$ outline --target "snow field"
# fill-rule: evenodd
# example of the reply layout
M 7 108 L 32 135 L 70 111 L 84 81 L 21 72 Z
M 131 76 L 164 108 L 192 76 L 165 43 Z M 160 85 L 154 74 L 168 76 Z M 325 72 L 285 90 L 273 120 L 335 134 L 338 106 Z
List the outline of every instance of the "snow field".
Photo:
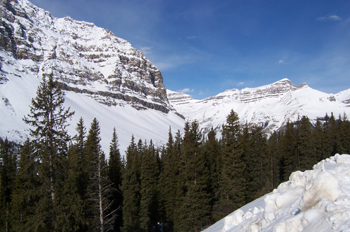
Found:
M 251 231 L 298 232 L 302 231 L 307 232 L 316 231 L 320 232 L 333 231 L 350 231 L 350 155 L 340 155 L 338 154 L 320 162 L 314 166 L 313 170 L 303 172 L 297 171 L 291 174 L 289 181 L 280 184 L 277 189 L 270 193 L 237 210 L 207 229 L 206 232 L 219 232 Z

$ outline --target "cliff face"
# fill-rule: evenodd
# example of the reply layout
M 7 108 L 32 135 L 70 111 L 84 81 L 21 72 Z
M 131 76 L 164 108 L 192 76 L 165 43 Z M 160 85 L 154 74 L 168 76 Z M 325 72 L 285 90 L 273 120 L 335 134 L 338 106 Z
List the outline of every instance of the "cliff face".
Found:
M 35 6 L 26 0 L 0 0 L 0 57 L 3 69 L 7 66 L 17 67 L 10 73 L 1 72 L 0 83 L 4 83 L 9 80 L 11 74 L 22 76 L 29 72 L 40 79 L 43 74 L 51 73 L 63 83 L 67 91 L 73 91 L 89 95 L 101 103 L 109 105 L 118 105 L 129 104 L 138 109 L 154 109 L 166 113 L 170 110 L 161 73 L 141 52 L 132 47 L 130 43 L 115 36 L 112 32 L 98 27 L 91 23 L 76 21 L 68 17 L 62 18 L 54 18 L 49 13 Z

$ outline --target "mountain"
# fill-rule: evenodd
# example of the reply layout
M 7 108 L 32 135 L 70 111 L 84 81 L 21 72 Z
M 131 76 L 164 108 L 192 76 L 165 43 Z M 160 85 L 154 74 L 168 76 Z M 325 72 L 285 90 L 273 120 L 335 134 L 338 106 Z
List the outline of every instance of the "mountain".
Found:
M 154 144 L 166 142 L 170 125 L 174 131 L 183 128 L 184 121 L 171 106 L 168 101 L 162 75 L 160 71 L 144 56 L 142 52 L 132 47 L 130 43 L 115 36 L 112 32 L 98 27 L 91 23 L 73 20 L 69 17 L 61 18 L 55 18 L 48 12 L 35 6 L 26 0 L 0 0 L 0 106 L 1 112 L 0 137 L 7 137 L 12 140 L 22 141 L 28 133 L 28 126 L 23 123 L 22 118 L 29 113 L 29 107 L 31 98 L 35 97 L 37 87 L 44 74 L 51 74 L 64 84 L 66 99 L 65 105 L 76 112 L 69 129 L 70 135 L 75 133 L 75 125 L 82 116 L 88 129 L 94 116 L 100 122 L 103 147 L 107 152 L 112 136 L 112 128 L 116 127 L 122 151 L 125 150 L 131 139 L 132 134 L 137 139 L 153 139 Z
M 125 151 L 133 134 L 136 139 L 148 140 L 152 139 L 155 145 L 166 144 L 169 127 L 175 132 L 183 129 L 185 120 L 197 120 L 205 133 L 213 126 L 219 133 L 231 109 L 235 110 L 243 123 L 253 123 L 261 125 L 269 133 L 281 127 L 288 121 L 294 121 L 304 114 L 312 120 L 333 112 L 335 116 L 346 114 L 350 116 L 350 89 L 336 94 L 327 94 L 313 89 L 304 84 L 297 86 L 287 79 L 283 79 L 275 83 L 257 88 L 231 89 L 212 97 L 202 100 L 194 100 L 188 95 L 165 89 L 161 72 L 138 50 L 125 40 L 117 37 L 111 32 L 87 22 L 77 21 L 69 17 L 55 18 L 48 12 L 33 5 L 27 0 L 0 0 L 0 137 L 7 137 L 11 140 L 21 142 L 28 136 L 29 128 L 21 119 L 29 113 L 29 106 L 43 75 L 51 74 L 64 84 L 65 106 L 76 112 L 68 129 L 71 135 L 75 135 L 75 126 L 81 116 L 85 120 L 85 127 L 89 128 L 91 121 L 96 117 L 100 123 L 103 150 L 108 152 L 113 127 L 116 127 L 121 151 Z
M 291 174 L 289 181 L 282 183 L 272 192 L 250 203 L 235 211 L 205 230 L 205 232 L 215 232 L 272 231 L 281 232 L 298 231 L 311 232 L 316 231 L 320 232 L 337 231 L 350 231 L 350 155 L 340 155 L 338 154 L 320 162 L 313 167 L 313 170 L 302 172 L 298 171 Z
M 270 133 L 275 130 L 281 128 L 288 121 L 294 122 L 300 117 L 304 115 L 308 116 L 311 120 L 315 120 L 319 117 L 323 117 L 327 114 L 333 113 L 335 117 L 346 115 L 350 116 L 350 89 L 341 92 L 337 94 L 328 94 L 310 88 L 307 84 L 295 85 L 288 79 L 283 79 L 271 84 L 255 88 L 233 89 L 227 90 L 213 97 L 210 97 L 203 100 L 194 100 L 189 95 L 169 90 L 167 92 L 169 101 L 175 109 L 189 120 L 197 120 L 206 133 L 212 127 L 219 132 L 222 128 L 222 124 L 226 121 L 226 117 L 232 109 L 238 113 L 242 124 L 247 123 L 253 123 L 264 127 L 266 132 Z

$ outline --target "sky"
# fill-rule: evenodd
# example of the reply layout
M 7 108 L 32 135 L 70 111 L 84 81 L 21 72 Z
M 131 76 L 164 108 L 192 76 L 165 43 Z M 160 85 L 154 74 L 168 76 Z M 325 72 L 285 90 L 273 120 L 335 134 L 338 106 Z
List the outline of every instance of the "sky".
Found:
M 167 89 L 184 92 L 191 95 L 195 99 L 202 99 L 216 95 L 228 89 L 239 89 L 256 87 L 268 84 L 287 78 L 297 85 L 306 83 L 312 88 L 328 93 L 336 93 L 350 88 L 350 0 L 179 0 L 30 0 L 33 4 L 50 12 L 53 16 L 58 18 L 68 16 L 76 20 L 91 22 L 100 27 L 110 30 L 117 36 L 130 42 L 134 48 L 141 50 L 144 54 L 162 73 L 164 83 Z

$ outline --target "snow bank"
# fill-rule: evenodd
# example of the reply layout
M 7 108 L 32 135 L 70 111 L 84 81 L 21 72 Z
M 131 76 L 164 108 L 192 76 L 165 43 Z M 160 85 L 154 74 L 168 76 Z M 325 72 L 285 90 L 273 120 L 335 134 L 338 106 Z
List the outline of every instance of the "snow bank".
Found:
M 350 155 L 340 155 L 338 154 L 320 162 L 313 167 L 313 170 L 302 172 L 298 171 L 291 174 L 289 181 L 280 184 L 279 187 L 272 192 L 237 210 L 207 229 L 206 232 L 220 232 L 251 231 L 249 232 L 262 231 L 287 232 L 312 231 L 324 232 L 329 231 L 350 231 Z

